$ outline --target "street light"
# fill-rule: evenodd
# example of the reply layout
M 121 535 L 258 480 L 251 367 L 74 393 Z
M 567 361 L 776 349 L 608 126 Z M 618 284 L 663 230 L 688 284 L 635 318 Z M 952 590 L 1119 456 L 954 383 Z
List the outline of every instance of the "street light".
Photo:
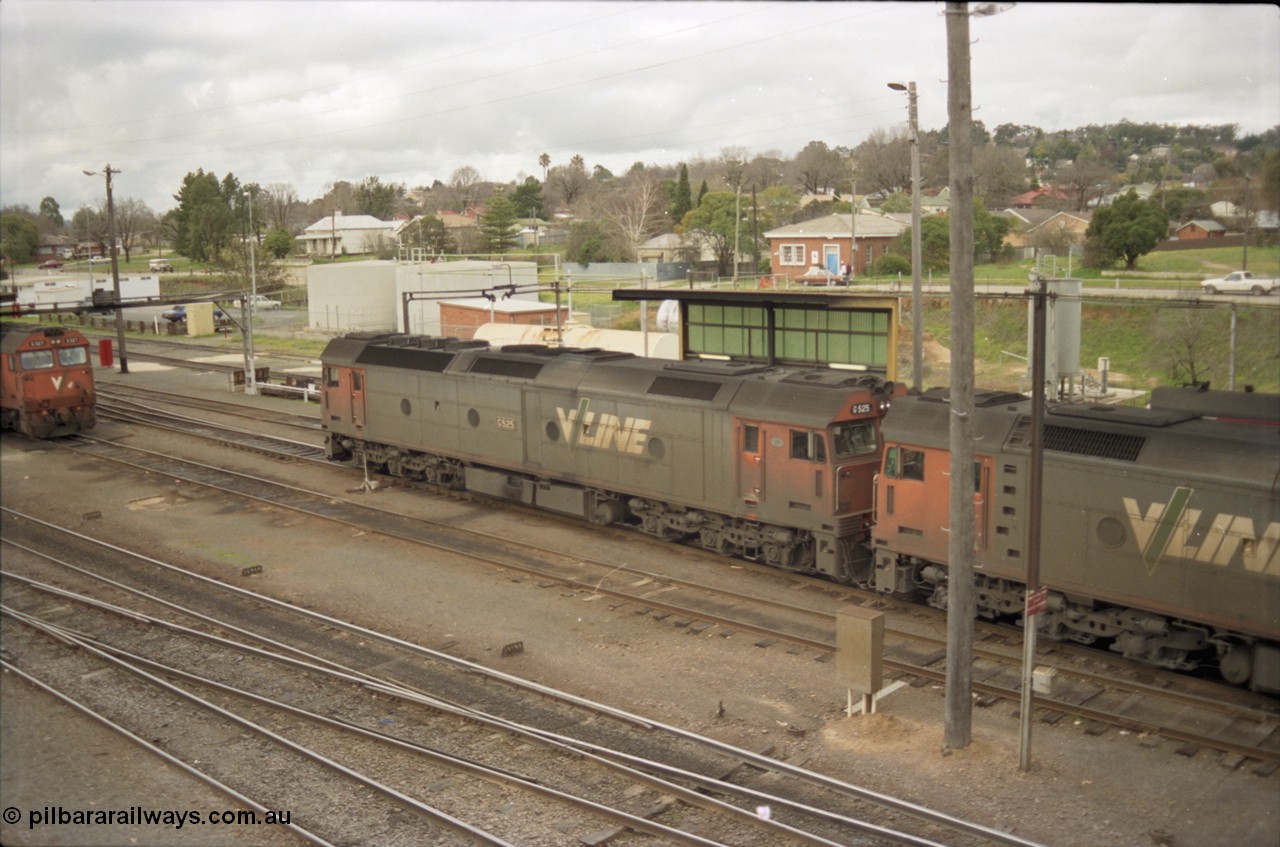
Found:
M 923 370 L 922 351 L 923 316 L 921 270 L 921 216 L 920 159 L 916 83 L 912 81 L 905 84 L 897 82 L 888 83 L 889 89 L 907 93 L 909 114 L 909 139 L 911 159 L 912 223 L 911 250 L 912 276 L 912 317 L 913 331 L 912 386 L 916 392 L 922 391 Z
M 109 229 L 111 268 L 113 287 L 113 297 L 115 304 L 115 317 L 117 332 L 117 345 L 119 349 L 120 371 L 122 375 L 128 372 L 123 313 L 121 306 L 121 294 L 116 243 L 116 232 L 112 185 L 112 175 L 121 171 L 112 169 L 108 163 L 102 172 L 105 176 Z M 82 171 L 86 176 L 97 176 L 98 172 L 87 170 Z M 92 255 L 89 266 L 92 267 Z

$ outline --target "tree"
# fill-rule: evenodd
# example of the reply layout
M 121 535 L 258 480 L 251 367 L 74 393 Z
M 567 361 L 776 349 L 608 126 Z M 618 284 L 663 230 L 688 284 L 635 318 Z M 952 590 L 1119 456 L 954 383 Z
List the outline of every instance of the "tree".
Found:
M 382 184 L 378 176 L 368 176 L 355 187 L 353 197 L 356 212 L 374 217 L 380 220 L 391 220 L 394 216 L 398 206 L 405 194 L 404 184 Z
M 518 217 L 534 219 L 542 219 L 544 212 L 544 203 L 542 195 L 542 186 L 534 177 L 530 176 L 522 184 L 517 187 L 512 199 L 515 204 Z
M 546 185 L 565 206 L 570 208 L 587 194 L 592 182 L 586 170 L 585 163 L 581 155 L 575 155 L 568 165 L 551 169 L 546 180 Z
M 543 181 L 546 181 L 548 170 L 551 160 L 549 154 L 544 152 L 539 157 L 539 164 L 543 170 Z
M 865 193 L 883 192 L 888 193 L 910 188 L 911 164 L 909 138 L 905 131 L 891 132 L 882 129 L 872 130 L 868 138 L 855 148 L 854 155 L 857 162 L 858 180 Z
M 1108 267 L 1118 259 L 1124 259 L 1126 269 L 1133 270 L 1139 257 L 1151 251 L 1167 235 L 1168 217 L 1165 211 L 1155 204 L 1140 199 L 1135 190 L 1130 190 L 1111 205 L 1096 209 L 1086 232 L 1086 258 L 1101 267 Z
M 485 250 L 492 253 L 501 253 L 517 244 L 517 235 L 515 225 L 518 215 L 515 203 L 505 193 L 499 192 L 491 196 L 478 219 L 481 238 Z
M 50 234 L 59 233 L 65 228 L 65 222 L 57 202 L 53 197 L 47 196 L 41 200 L 39 208 L 40 220 L 38 224 L 43 230 L 47 230 Z
M 7 212 L 0 216 L 0 234 L 4 243 L 0 249 L 7 264 L 11 267 L 16 264 L 26 262 L 32 259 L 39 244 L 39 232 L 36 223 L 26 216 L 12 212 Z
M 595 262 L 627 261 L 631 258 L 620 231 L 600 219 L 587 219 L 574 222 L 571 226 L 566 251 L 567 258 L 585 265 Z
M 666 206 L 662 186 L 652 175 L 642 172 L 629 174 L 622 189 L 611 194 L 604 204 L 604 214 L 607 220 L 623 234 L 633 249 L 648 238 L 657 233 L 665 222 Z
M 973 210 L 974 246 L 974 261 L 989 261 L 999 257 L 1003 252 L 1003 242 L 1010 225 L 1008 219 L 989 213 L 981 201 L 975 201 Z M 921 245 L 923 269 L 942 270 L 949 268 L 950 258 L 950 225 L 949 216 L 939 215 L 928 215 L 921 220 Z M 909 228 L 901 233 L 894 246 L 894 252 L 910 256 L 911 232 Z
M 294 251 L 295 240 L 291 233 L 286 229 L 275 227 L 267 232 L 262 242 L 262 248 L 264 252 L 278 259 L 283 259 Z
M 135 198 L 127 198 L 115 203 L 115 226 L 117 239 L 126 261 L 130 258 L 132 251 L 138 248 L 145 234 L 155 226 L 156 216 L 143 200 Z M 99 208 L 99 215 L 106 219 L 106 208 Z
M 687 213 L 682 222 L 684 233 L 709 245 L 716 254 L 718 270 L 722 274 L 732 273 L 737 205 L 736 195 L 731 192 L 709 192 L 696 208 Z M 750 252 L 750 227 L 737 228 L 740 237 L 745 237 L 746 251 L 742 250 L 743 245 L 738 245 L 740 252 Z
M 292 185 L 284 183 L 271 183 L 265 187 L 260 198 L 264 211 L 265 223 L 271 228 L 293 232 L 297 223 L 296 219 L 301 206 L 298 196 Z
M 481 177 L 478 171 L 470 166 L 463 166 L 456 169 L 451 176 L 448 186 L 456 211 L 464 213 L 479 200 L 479 192 Z
M 838 153 L 832 150 L 823 141 L 811 141 L 796 157 L 793 163 L 794 174 L 804 193 L 811 194 L 825 193 L 829 189 L 833 190 L 847 171 L 845 164 Z
M 416 218 L 413 224 L 403 231 L 402 239 L 408 246 L 420 248 L 431 255 L 439 255 L 457 253 L 458 248 L 441 219 L 433 215 L 424 215 Z
M 973 148 L 974 196 L 982 198 L 989 208 L 1005 208 L 1010 198 L 1027 190 L 1025 160 L 1017 151 L 1009 147 L 988 145 Z
M 674 187 L 673 193 L 669 200 L 669 207 L 671 219 L 678 223 L 682 221 L 684 217 L 693 207 L 693 203 L 687 164 L 681 163 L 677 181 Z
M 233 209 L 244 202 L 239 196 L 239 183 L 230 172 L 221 182 L 212 174 L 199 169 L 194 173 L 188 173 L 184 178 L 181 190 L 173 197 L 179 202 L 171 218 L 175 233 L 174 245 L 177 252 L 197 261 L 207 261 L 213 259 L 230 243 L 232 235 L 239 231 L 234 222 Z

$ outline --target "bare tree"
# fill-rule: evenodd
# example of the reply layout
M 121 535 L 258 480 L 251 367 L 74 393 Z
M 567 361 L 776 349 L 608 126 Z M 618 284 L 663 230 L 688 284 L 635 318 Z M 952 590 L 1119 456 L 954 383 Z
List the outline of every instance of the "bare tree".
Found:
M 1168 375 L 1175 383 L 1195 385 L 1205 381 L 1222 367 L 1220 360 L 1213 355 L 1211 342 L 1218 333 L 1211 323 L 1211 310 L 1199 308 L 1167 309 L 1166 314 L 1154 333 L 1158 359 L 1164 367 Z
M 284 230 L 293 233 L 297 223 L 296 218 L 301 207 L 297 192 L 291 184 L 283 183 L 271 183 L 266 186 L 261 196 L 260 201 L 264 207 L 269 228 Z
M 582 155 L 575 155 L 567 166 L 556 166 L 548 172 L 546 183 L 552 194 L 566 206 L 572 207 L 584 197 L 592 185 L 592 181 L 586 169 Z
M 461 166 L 452 173 L 448 186 L 451 196 L 457 207 L 456 211 L 463 213 L 479 200 L 480 185 L 482 181 L 479 172 L 472 166 Z
M 140 246 L 144 232 L 155 228 L 156 216 L 146 203 L 136 198 L 127 198 L 115 204 L 115 224 L 117 239 L 124 252 L 125 260 L 129 260 L 132 251 Z M 105 217 L 105 206 L 98 211 L 101 216 Z
M 737 146 L 729 146 L 722 149 L 720 158 L 723 169 L 723 179 L 730 190 L 736 192 L 747 182 L 747 151 L 745 147 Z
M 775 151 L 769 154 L 758 156 L 751 160 L 746 169 L 746 181 L 761 189 L 765 189 L 784 184 L 786 179 L 786 166 L 779 153 Z
M 832 150 L 823 141 L 811 141 L 796 157 L 793 163 L 794 177 L 805 193 L 823 193 L 829 189 L 834 190 L 848 169 L 838 153 Z
M 1027 190 L 1025 159 L 1013 148 L 990 145 L 973 148 L 974 194 L 984 200 L 988 209 L 993 210 L 1005 208 L 1009 199 Z
M 899 190 L 909 190 L 911 182 L 911 159 L 909 139 L 906 130 L 894 130 L 876 129 L 853 151 L 857 166 L 859 187 L 866 193 L 882 192 L 886 195 Z
M 1057 175 L 1056 183 L 1059 188 L 1068 192 L 1073 209 L 1077 211 L 1087 210 L 1090 202 L 1103 196 L 1106 192 L 1113 172 L 1094 158 L 1081 155 L 1072 164 L 1060 170 Z
M 666 198 L 661 183 L 650 174 L 641 171 L 629 174 L 622 188 L 611 193 L 603 205 L 603 212 L 607 220 L 625 235 L 633 251 L 641 243 L 662 229 L 666 221 Z

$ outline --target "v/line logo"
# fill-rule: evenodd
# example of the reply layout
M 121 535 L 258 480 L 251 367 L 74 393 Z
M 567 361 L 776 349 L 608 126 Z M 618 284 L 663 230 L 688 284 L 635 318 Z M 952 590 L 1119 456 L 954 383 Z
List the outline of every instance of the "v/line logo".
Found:
M 579 446 L 586 448 L 608 450 L 613 449 L 620 453 L 638 455 L 643 454 L 652 421 L 631 417 L 623 418 L 607 413 L 597 415 L 589 410 L 589 399 L 582 398 L 577 408 L 567 410 L 562 407 L 557 407 L 560 428 L 571 450 Z
M 1160 560 L 1165 557 L 1190 560 L 1221 567 L 1229 566 L 1238 551 L 1246 571 L 1280 577 L 1280 522 L 1271 521 L 1260 534 L 1251 517 L 1216 513 L 1205 528 L 1201 528 L 1202 510 L 1188 507 L 1195 489 L 1181 486 L 1175 488 L 1168 503 L 1153 502 L 1144 514 L 1134 498 L 1123 498 L 1123 504 L 1149 574 L 1154 572 Z

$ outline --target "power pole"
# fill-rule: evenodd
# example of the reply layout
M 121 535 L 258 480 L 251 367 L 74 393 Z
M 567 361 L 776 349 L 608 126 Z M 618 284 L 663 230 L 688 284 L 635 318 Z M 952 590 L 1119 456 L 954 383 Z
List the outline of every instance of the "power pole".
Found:
M 974 343 L 973 224 L 969 13 L 968 2 L 947 2 L 946 11 L 948 54 L 948 126 L 950 181 L 951 347 L 950 388 L 950 511 L 947 645 L 945 699 L 944 746 L 950 750 L 967 747 L 971 740 L 973 637 L 976 597 L 974 582 L 974 450 L 972 417 L 974 406 Z
M 117 345 L 119 350 L 120 374 L 128 374 L 124 319 L 122 308 L 117 249 L 117 240 L 114 211 L 112 175 L 122 171 L 112 169 L 108 163 L 102 172 L 105 176 L 110 245 L 109 249 L 113 286 L 113 296 L 115 304 L 115 317 L 117 332 Z M 94 171 L 84 170 L 83 173 L 88 176 L 97 175 Z M 92 260 L 90 266 L 91 296 L 92 294 Z

